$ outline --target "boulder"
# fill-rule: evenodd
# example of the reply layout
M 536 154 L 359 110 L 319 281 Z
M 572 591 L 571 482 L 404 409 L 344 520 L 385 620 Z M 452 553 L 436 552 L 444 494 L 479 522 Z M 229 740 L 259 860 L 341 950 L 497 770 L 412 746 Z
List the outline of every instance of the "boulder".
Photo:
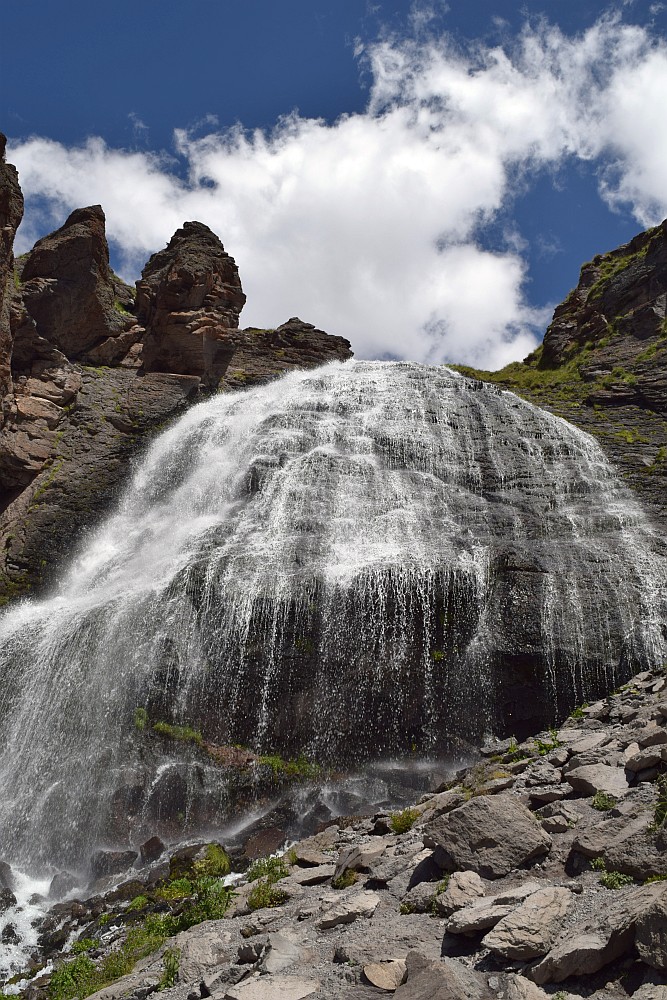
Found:
M 568 889 L 557 887 L 548 887 L 533 894 L 509 914 L 498 922 L 490 933 L 485 936 L 482 944 L 494 953 L 504 958 L 526 961 L 545 955 L 556 939 L 562 927 L 571 905 L 572 896 Z
M 453 872 L 450 877 L 445 891 L 435 897 L 435 906 L 438 913 L 442 915 L 448 916 L 484 895 L 484 885 L 479 875 L 471 871 Z
M 550 951 L 530 972 L 530 977 L 540 985 L 551 982 L 561 982 L 571 976 L 591 975 L 618 958 L 636 948 L 645 963 L 661 971 L 667 969 L 667 882 L 658 882 L 624 892 L 618 891 L 615 898 L 599 909 L 592 919 L 569 928 L 563 932 Z
M 582 792 L 587 795 L 594 795 L 598 790 L 619 799 L 628 792 L 628 783 L 623 769 L 605 764 L 590 764 L 574 768 L 565 774 L 565 780 L 575 791 Z
M 374 891 L 360 891 L 352 894 L 328 907 L 317 922 L 317 927 L 321 929 L 328 929 L 343 924 L 352 923 L 360 917 L 371 918 L 380 902 L 380 898 Z
M 393 995 L 398 1000 L 460 1000 L 464 998 L 471 1000 L 495 1000 L 497 994 L 489 988 L 483 976 L 454 959 L 446 958 L 439 960 L 429 959 L 415 951 L 410 951 L 406 959 L 406 978 Z
M 431 821 L 423 832 L 425 845 L 434 847 L 434 860 L 444 870 L 471 870 L 486 878 L 494 879 L 503 877 L 514 869 L 548 853 L 551 847 L 551 838 L 532 813 L 513 796 L 501 793 L 495 796 L 478 796 L 456 809 Z
M 244 981 L 227 989 L 225 993 L 219 995 L 225 1000 L 305 1000 L 316 995 L 320 987 L 320 982 L 316 980 L 299 978 L 288 976 L 281 976 L 261 975 Z
M 390 992 L 395 991 L 402 983 L 406 977 L 407 971 L 406 962 L 403 960 L 389 959 L 385 961 L 372 963 L 363 966 L 364 977 L 376 988 Z
M 511 912 L 514 907 L 510 904 L 501 905 L 491 902 L 481 901 L 467 906 L 453 914 L 446 926 L 447 933 L 473 936 L 494 926 Z
M 343 849 L 339 854 L 336 864 L 334 879 L 342 875 L 346 870 L 361 871 L 368 871 L 383 857 L 387 844 L 380 841 L 375 843 L 356 845 Z
M 165 845 L 161 839 L 157 836 L 153 836 L 143 843 L 140 847 L 139 852 L 142 863 L 149 864 L 157 860 L 162 855 L 165 850 Z
M 137 852 L 132 850 L 124 851 L 115 851 L 99 850 L 91 857 L 90 868 L 94 880 L 105 876 L 112 875 L 124 872 L 133 865 L 138 856 Z

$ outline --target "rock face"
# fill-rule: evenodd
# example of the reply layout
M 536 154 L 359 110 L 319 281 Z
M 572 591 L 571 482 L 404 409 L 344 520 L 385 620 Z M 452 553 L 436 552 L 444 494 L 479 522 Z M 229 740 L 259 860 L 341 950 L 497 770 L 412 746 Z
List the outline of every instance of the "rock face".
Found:
M 463 367 L 465 372 L 506 387 L 561 416 L 594 435 L 661 525 L 667 523 L 664 505 L 665 482 L 667 477 L 667 426 L 664 415 L 667 410 L 667 220 L 607 254 L 599 255 L 582 267 L 578 285 L 556 309 L 542 346 L 521 364 L 512 364 L 497 373 L 477 372 Z
M 70 360 L 76 359 L 95 344 L 121 333 L 133 320 L 116 303 L 116 291 L 109 263 L 109 253 L 105 233 L 105 215 L 100 205 L 75 210 L 60 229 L 38 241 L 25 260 L 21 273 L 23 301 L 28 314 L 34 321 L 38 335 L 53 344 Z
M 6 137 L 0 132 L 0 399 L 2 403 L 2 411 L 0 415 L 0 426 L 2 426 L 5 413 L 5 398 L 11 391 L 11 349 L 10 304 L 14 288 L 14 267 L 13 244 L 16 231 L 23 215 L 23 198 L 18 181 L 16 167 L 5 162 Z
M 350 357 L 349 343 L 294 319 L 275 330 L 238 330 L 238 317 L 245 300 L 235 263 L 209 228 L 197 222 L 185 223 L 164 250 L 150 258 L 135 292 L 110 271 L 104 212 L 99 205 L 74 211 L 58 230 L 38 241 L 33 250 L 14 265 L 13 240 L 24 207 L 15 167 L 4 162 L 4 136 L 0 172 L 0 553 L 0 604 L 49 580 L 66 555 L 71 555 L 73 540 L 108 508 L 128 475 L 129 460 L 155 430 L 208 392 L 223 388 L 240 388 L 272 379 L 286 371 Z

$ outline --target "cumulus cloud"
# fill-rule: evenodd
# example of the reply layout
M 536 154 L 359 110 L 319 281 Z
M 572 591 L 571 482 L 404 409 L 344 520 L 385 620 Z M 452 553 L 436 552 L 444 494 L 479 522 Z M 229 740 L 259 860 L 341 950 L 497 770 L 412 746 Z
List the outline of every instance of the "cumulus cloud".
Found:
M 175 130 L 173 155 L 112 149 L 97 137 L 74 149 L 40 137 L 13 144 L 10 150 L 33 210 L 22 238 L 22 249 L 74 207 L 101 201 L 107 214 L 108 230 L 126 276 L 134 278 L 149 253 L 161 247 L 185 219 L 199 219 L 213 227 L 239 263 L 248 301 L 243 318 L 248 325 L 273 326 L 295 314 L 351 341 L 358 357 L 409 357 L 433 363 L 458 360 L 494 368 L 528 353 L 543 330 L 547 311 L 530 308 L 525 297 L 526 262 L 520 238 L 511 234 L 501 252 L 484 249 L 484 227 L 505 212 L 536 172 L 578 157 L 601 171 L 600 190 L 610 207 L 629 207 L 640 223 L 651 224 L 667 213 L 664 167 L 667 151 L 667 130 L 661 99 L 667 88 L 667 50 L 642 28 L 607 17 L 579 36 L 569 37 L 546 22 L 528 27 L 507 48 L 457 47 L 449 37 L 416 40 L 388 38 L 363 50 L 372 82 L 367 111 L 328 122 L 289 115 L 269 133 L 238 128 L 197 137 L 185 130 Z

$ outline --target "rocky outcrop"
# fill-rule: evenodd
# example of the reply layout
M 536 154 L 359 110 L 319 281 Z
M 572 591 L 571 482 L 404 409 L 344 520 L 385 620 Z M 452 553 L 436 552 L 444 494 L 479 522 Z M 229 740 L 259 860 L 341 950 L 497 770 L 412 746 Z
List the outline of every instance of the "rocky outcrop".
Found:
M 142 358 L 146 371 L 173 371 L 198 375 L 207 383 L 217 385 L 224 374 L 234 353 L 234 346 L 228 338 L 229 331 L 237 329 L 239 317 L 245 298 L 235 262 L 225 251 L 220 241 L 208 227 L 198 222 L 187 222 L 175 234 L 166 248 L 150 258 L 137 285 L 137 309 L 139 321 L 146 327 Z
M 107 339 L 118 335 L 133 324 L 133 319 L 117 301 L 116 289 L 109 263 L 109 253 L 105 233 L 105 215 L 100 205 L 75 210 L 60 229 L 39 240 L 24 261 L 21 271 L 21 296 L 28 315 L 34 322 L 37 334 L 52 344 L 71 361 L 83 356 L 87 350 Z
M 461 367 L 463 373 L 502 385 L 561 416 L 594 435 L 655 518 L 664 526 L 667 522 L 664 500 L 667 477 L 667 270 L 667 220 L 609 253 L 597 256 L 582 267 L 578 285 L 556 309 L 542 346 L 522 363 L 514 363 L 495 373 Z
M 349 343 L 294 319 L 275 330 L 238 330 L 238 317 L 245 300 L 236 266 L 212 230 L 198 222 L 186 222 L 164 250 L 151 257 L 134 292 L 110 270 L 103 209 L 97 205 L 74 211 L 59 229 L 42 239 L 14 266 L 11 247 L 24 206 L 15 167 L 0 163 L 0 455 L 0 604 L 48 581 L 71 553 L 75 539 L 110 507 L 131 470 L 130 459 L 158 429 L 208 392 L 260 383 L 290 370 L 350 357 Z

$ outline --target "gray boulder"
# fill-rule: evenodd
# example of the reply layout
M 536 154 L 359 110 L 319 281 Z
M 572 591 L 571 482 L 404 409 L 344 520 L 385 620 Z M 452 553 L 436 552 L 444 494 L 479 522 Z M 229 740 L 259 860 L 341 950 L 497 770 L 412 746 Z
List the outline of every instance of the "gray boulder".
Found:
M 548 887 L 537 892 L 527 898 L 524 902 L 496 924 L 494 928 L 484 938 L 483 945 L 501 957 L 526 961 L 545 955 L 549 950 L 559 934 L 571 905 L 572 896 L 568 889 L 557 887 Z
M 471 870 L 488 879 L 502 878 L 514 869 L 548 853 L 552 843 L 551 838 L 531 812 L 513 796 L 501 793 L 495 796 L 478 796 L 453 811 L 435 819 L 427 826 L 424 836 L 425 844 L 434 848 L 434 860 L 444 870 Z
M 453 959 L 429 960 L 417 952 L 413 951 L 408 953 L 406 961 L 407 974 L 406 980 L 394 993 L 395 1000 L 462 1000 L 490 1000 L 496 997 L 496 993 L 492 992 L 482 976 Z
M 539 985 L 551 982 L 560 982 L 574 975 L 590 975 L 635 948 L 644 962 L 658 970 L 667 970 L 667 882 L 659 882 L 618 893 L 618 898 L 607 903 L 592 920 L 567 929 L 544 959 L 531 969 L 530 976 Z

